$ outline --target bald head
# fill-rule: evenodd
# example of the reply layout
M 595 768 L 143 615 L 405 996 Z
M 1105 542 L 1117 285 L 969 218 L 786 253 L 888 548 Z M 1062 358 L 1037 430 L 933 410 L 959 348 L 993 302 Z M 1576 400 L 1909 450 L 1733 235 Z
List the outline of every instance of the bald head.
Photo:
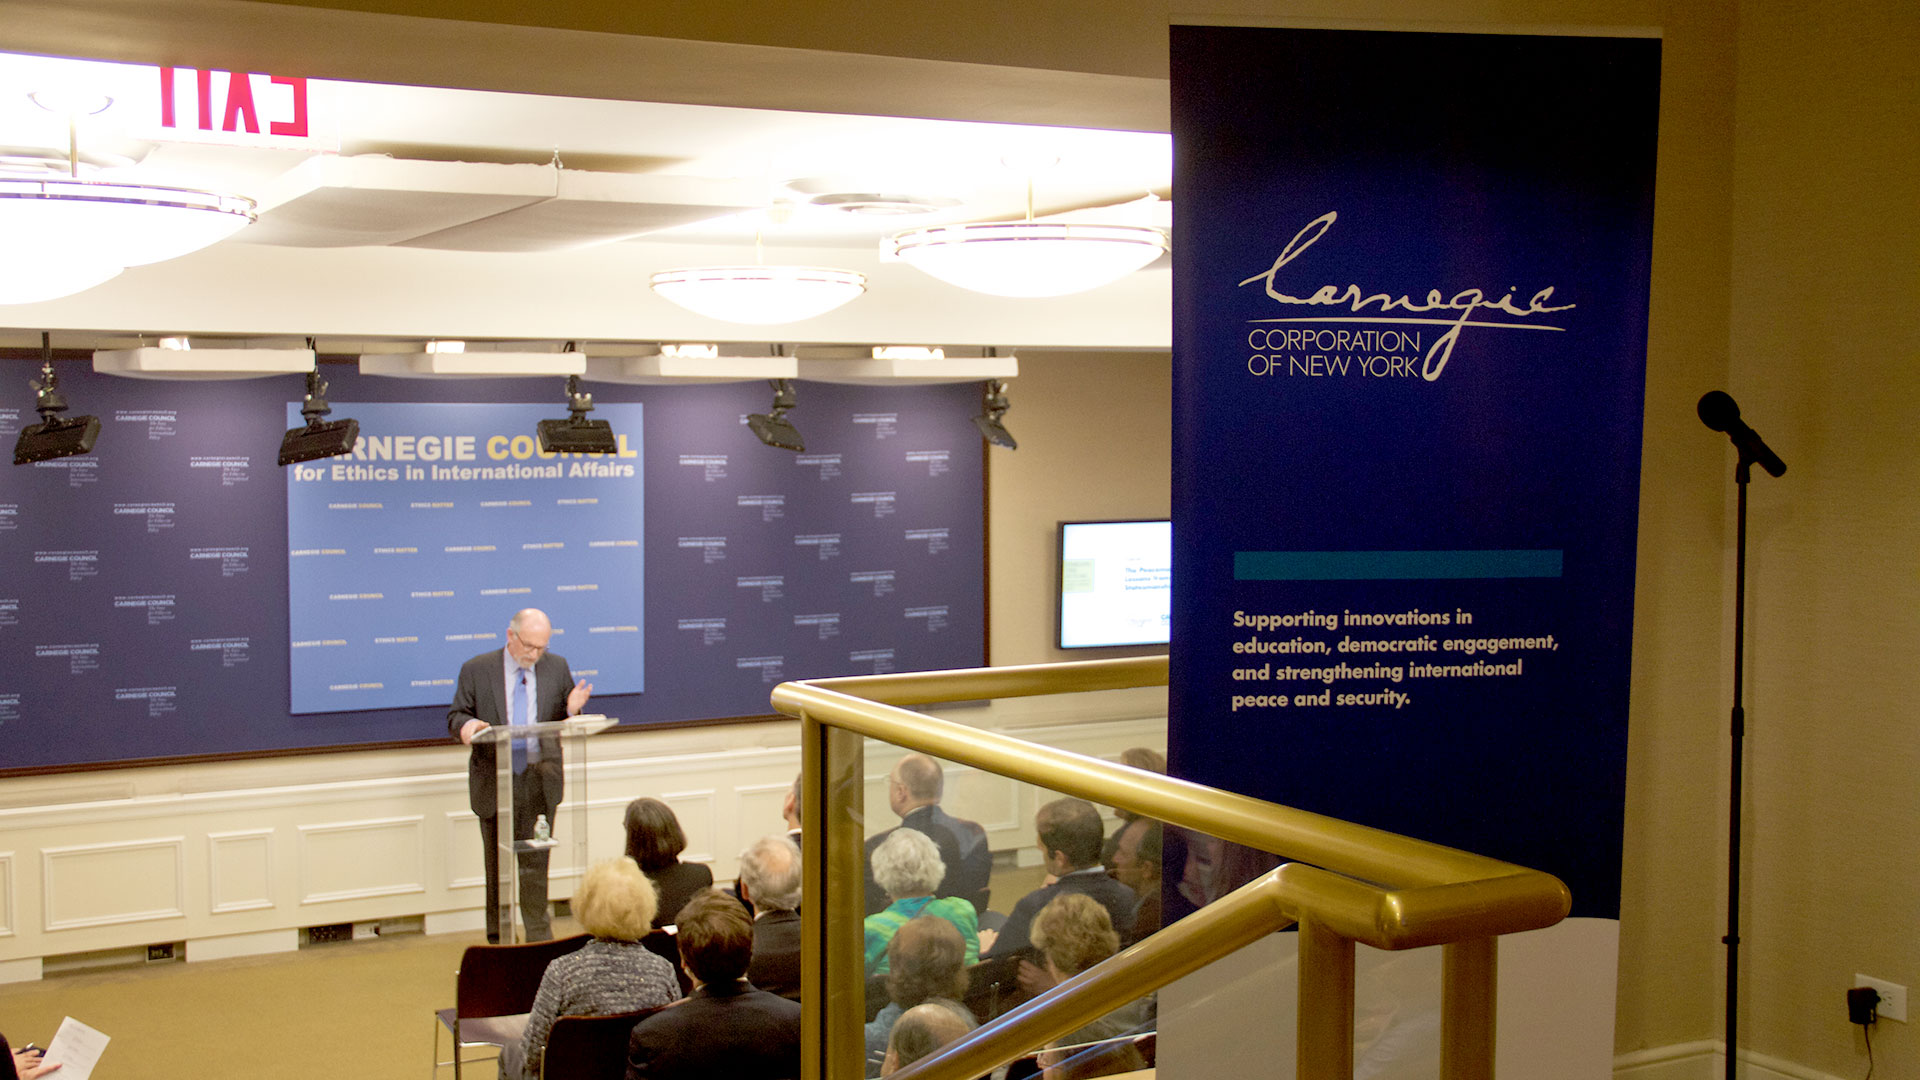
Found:
M 944 775 L 940 765 L 926 754 L 913 753 L 901 758 L 890 774 L 889 799 L 891 808 L 900 816 L 920 807 L 939 803 L 943 795 Z
M 520 667 L 532 668 L 547 651 L 552 630 L 548 616 L 540 609 L 528 608 L 518 612 L 511 618 L 508 629 L 508 651 Z
M 932 1000 L 906 1010 L 895 1023 L 890 1036 L 886 1059 L 882 1069 L 883 1076 L 915 1063 L 978 1027 L 977 1022 L 956 1003 L 945 1000 Z

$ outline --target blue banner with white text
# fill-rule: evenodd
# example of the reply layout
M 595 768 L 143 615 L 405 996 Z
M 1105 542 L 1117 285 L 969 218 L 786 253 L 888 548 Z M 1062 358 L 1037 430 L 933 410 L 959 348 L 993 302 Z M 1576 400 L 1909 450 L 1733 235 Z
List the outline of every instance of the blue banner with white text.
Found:
M 1653 39 L 1175 26 L 1171 42 L 1176 169 L 1173 657 L 1170 756 L 1179 776 L 1548 871 L 1570 885 L 1574 916 L 1617 921 L 1660 55 Z
M 355 417 L 366 431 L 352 455 L 287 467 L 291 712 L 298 714 L 435 704 L 449 700 L 460 664 L 476 652 L 505 646 L 503 611 L 538 606 L 555 622 L 554 650 L 566 655 L 576 678 L 606 696 L 644 691 L 644 498 L 642 404 L 604 404 L 594 410 L 618 432 L 619 450 L 613 455 L 542 454 L 531 431 L 552 406 L 495 404 L 368 404 L 354 406 Z M 298 404 L 287 405 L 290 427 L 302 423 Z

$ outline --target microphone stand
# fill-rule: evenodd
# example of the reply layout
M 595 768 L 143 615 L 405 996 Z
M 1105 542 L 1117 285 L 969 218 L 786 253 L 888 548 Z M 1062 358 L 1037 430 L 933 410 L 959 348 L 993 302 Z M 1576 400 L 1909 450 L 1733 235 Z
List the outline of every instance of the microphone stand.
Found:
M 1733 702 L 1731 710 L 1731 763 L 1728 873 L 1727 932 L 1722 941 L 1727 946 L 1725 1004 L 1726 1080 L 1737 1080 L 1738 967 L 1742 808 L 1743 747 L 1745 734 L 1743 699 L 1744 663 L 1744 593 L 1747 547 L 1748 487 L 1754 458 L 1742 447 L 1734 474 L 1738 492 L 1737 509 L 1736 571 L 1733 673 Z

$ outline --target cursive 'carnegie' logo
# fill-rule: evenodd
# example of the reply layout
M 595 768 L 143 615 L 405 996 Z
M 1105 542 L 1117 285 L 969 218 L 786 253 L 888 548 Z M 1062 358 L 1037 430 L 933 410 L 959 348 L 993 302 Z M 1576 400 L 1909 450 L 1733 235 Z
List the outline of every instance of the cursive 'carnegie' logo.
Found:
M 1240 286 L 1263 281 L 1266 295 L 1284 305 L 1344 307 L 1361 318 L 1341 318 L 1320 316 L 1251 320 L 1260 323 L 1301 323 L 1436 324 L 1450 327 L 1427 349 L 1419 375 L 1428 382 L 1438 379 L 1446 367 L 1461 330 L 1466 327 L 1531 330 L 1563 331 L 1564 327 L 1474 318 L 1476 312 L 1498 312 L 1524 319 L 1537 315 L 1573 309 L 1575 304 L 1552 305 L 1553 285 L 1538 289 L 1524 305 L 1515 304 L 1515 287 L 1493 300 L 1480 288 L 1463 289 L 1447 297 L 1438 288 L 1428 290 L 1423 300 L 1414 300 L 1410 294 L 1366 293 L 1358 284 L 1320 286 L 1307 296 L 1295 296 L 1282 291 L 1275 284 L 1280 271 L 1326 234 L 1337 220 L 1337 211 L 1330 211 L 1304 226 L 1287 244 L 1268 270 L 1239 282 Z M 1372 304 L 1380 312 L 1458 312 L 1447 318 L 1365 316 L 1365 309 Z

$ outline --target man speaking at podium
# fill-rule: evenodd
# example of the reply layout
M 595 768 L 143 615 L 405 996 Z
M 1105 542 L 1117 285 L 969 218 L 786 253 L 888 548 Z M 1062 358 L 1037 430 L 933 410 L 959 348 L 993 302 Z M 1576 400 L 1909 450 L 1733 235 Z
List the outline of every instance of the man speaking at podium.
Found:
M 515 614 L 509 622 L 506 649 L 479 654 L 462 665 L 448 719 L 449 733 L 471 747 L 469 766 L 469 803 L 479 822 L 484 847 L 487 941 L 500 941 L 497 815 L 496 744 L 473 745 L 474 736 L 491 726 L 526 724 L 561 720 L 580 713 L 591 695 L 591 683 L 574 683 L 566 659 L 547 650 L 552 630 L 547 614 L 531 607 Z M 513 773 L 513 835 L 516 840 L 532 839 L 537 816 L 545 815 L 551 824 L 563 796 L 563 766 L 558 739 L 513 739 L 511 746 Z M 518 857 L 520 908 L 528 942 L 551 939 L 547 897 L 548 849 L 521 852 Z

